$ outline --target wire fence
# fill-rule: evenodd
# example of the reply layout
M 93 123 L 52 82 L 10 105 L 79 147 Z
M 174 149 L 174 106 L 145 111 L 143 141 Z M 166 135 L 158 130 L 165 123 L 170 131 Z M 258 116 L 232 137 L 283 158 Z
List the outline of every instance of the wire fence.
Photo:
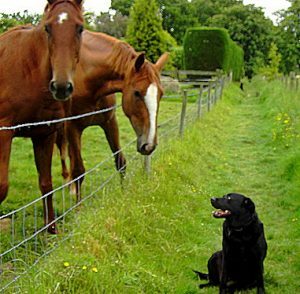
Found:
M 76 230 L 77 217 L 80 212 L 80 206 L 90 200 L 111 183 L 113 179 L 118 179 L 119 171 L 104 174 L 98 170 L 111 169 L 111 160 L 117 154 L 112 154 L 77 178 L 64 184 L 50 192 L 4 215 L 0 216 L 0 292 L 11 289 L 15 292 L 20 292 L 17 281 L 40 261 L 44 257 L 48 255 L 64 242 L 72 237 Z M 182 93 L 163 96 L 163 100 L 174 99 L 181 100 L 181 111 L 175 114 L 158 125 L 159 136 L 161 140 L 165 141 L 177 134 L 183 138 L 185 126 L 200 118 L 212 108 L 222 96 L 224 84 L 228 82 L 228 78 L 222 76 L 196 88 L 185 88 Z M 49 125 L 60 122 L 76 119 L 109 111 L 120 106 L 116 106 L 99 110 L 81 115 L 57 120 L 24 124 L 20 125 L 0 127 L 0 131 L 5 130 L 11 130 L 40 125 Z M 52 194 L 55 210 L 55 218 L 53 222 L 44 225 L 42 200 L 46 198 Z M 85 182 L 82 188 L 82 200 L 77 203 L 74 196 L 69 192 L 72 184 L 77 183 L 84 176 Z M 142 157 L 135 152 L 127 161 L 127 165 L 136 166 L 136 162 Z M 144 167 L 147 173 L 151 171 L 151 156 L 144 156 Z M 48 235 L 47 230 L 54 222 L 57 226 L 60 233 L 56 235 Z M 118 152 L 126 152 L 136 144 L 136 138 L 132 140 Z M 46 204 L 46 215 L 48 211 Z

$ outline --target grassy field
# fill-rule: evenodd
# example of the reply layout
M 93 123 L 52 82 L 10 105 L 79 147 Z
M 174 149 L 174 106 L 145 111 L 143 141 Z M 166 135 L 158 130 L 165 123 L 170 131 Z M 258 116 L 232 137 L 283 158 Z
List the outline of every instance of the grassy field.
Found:
M 217 288 L 200 290 L 192 269 L 206 271 L 206 263 L 212 253 L 221 248 L 221 221 L 211 217 L 210 197 L 235 191 L 246 194 L 255 201 L 259 218 L 264 222 L 266 236 L 269 248 L 265 264 L 265 280 L 267 293 L 297 293 L 300 287 L 300 260 L 299 256 L 300 236 L 300 197 L 300 148 L 300 102 L 295 92 L 287 92 L 279 82 L 266 82 L 258 79 L 245 86 L 245 92 L 241 92 L 235 84 L 226 88 L 223 100 L 205 117 L 186 128 L 184 139 L 174 137 L 168 141 L 162 140 L 153 158 L 152 173 L 148 176 L 138 169 L 133 176 L 128 176 L 121 188 L 117 178 L 92 201 L 83 205 L 74 224 L 76 228 L 74 237 L 45 259 L 27 276 L 18 283 L 20 293 L 219 293 Z M 21 201 L 13 194 L 19 194 L 22 188 L 36 185 L 33 163 L 30 171 L 26 165 L 20 172 L 19 148 L 24 148 L 22 153 L 32 161 L 30 147 L 19 146 L 17 142 L 13 155 L 11 183 L 10 197 L 4 206 L 3 210 Z M 91 128 L 86 134 L 84 155 L 87 165 L 92 165 L 96 153 L 99 157 L 109 152 L 105 147 L 100 155 L 98 148 L 104 138 L 94 136 L 95 129 Z M 173 102 L 164 102 L 161 108 L 161 120 L 169 116 L 179 106 Z M 120 120 L 123 143 L 131 135 L 125 122 Z M 59 177 L 59 164 L 56 159 L 54 170 L 55 179 Z M 25 169 L 31 175 L 21 180 L 18 174 L 23 174 Z

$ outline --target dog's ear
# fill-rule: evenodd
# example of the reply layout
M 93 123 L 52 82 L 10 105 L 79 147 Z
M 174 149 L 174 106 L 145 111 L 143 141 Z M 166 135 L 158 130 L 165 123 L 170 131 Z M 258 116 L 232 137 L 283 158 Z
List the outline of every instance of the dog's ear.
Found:
M 245 198 L 243 203 L 244 207 L 252 213 L 256 212 L 255 211 L 255 205 L 251 199 L 249 198 Z

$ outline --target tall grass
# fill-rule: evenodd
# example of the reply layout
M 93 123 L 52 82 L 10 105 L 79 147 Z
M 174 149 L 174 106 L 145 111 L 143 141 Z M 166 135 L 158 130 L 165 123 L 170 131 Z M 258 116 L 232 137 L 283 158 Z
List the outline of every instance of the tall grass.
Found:
M 300 105 L 296 93 L 286 91 L 279 82 L 266 82 L 258 79 L 245 86 L 245 92 L 241 92 L 236 85 L 231 85 L 225 89 L 223 100 L 206 116 L 187 129 L 183 139 L 175 138 L 161 143 L 153 159 L 152 173 L 148 176 L 137 167 L 134 176 L 128 177 L 121 188 L 117 179 L 91 202 L 81 207 L 75 226 L 77 233 L 17 284 L 21 293 L 199 293 L 198 282 L 191 269 L 206 271 L 206 263 L 212 253 L 221 248 L 221 222 L 211 217 L 210 197 L 234 191 L 246 194 L 254 200 L 260 219 L 264 222 L 267 241 L 269 246 L 265 266 L 266 289 L 268 293 L 296 293 L 300 287 L 299 229 L 300 211 L 299 184 L 300 162 L 299 141 L 300 119 Z M 202 290 L 202 293 L 219 293 L 217 288 Z

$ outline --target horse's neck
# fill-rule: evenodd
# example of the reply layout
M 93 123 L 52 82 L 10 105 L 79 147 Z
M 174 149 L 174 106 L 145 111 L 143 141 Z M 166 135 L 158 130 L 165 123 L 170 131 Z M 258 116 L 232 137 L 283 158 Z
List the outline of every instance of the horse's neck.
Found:
M 31 80 L 27 78 L 34 75 L 39 77 L 39 81 L 45 81 L 48 79 L 50 70 L 50 63 L 46 37 L 40 27 L 36 27 L 30 28 L 26 27 L 24 28 L 20 27 L 7 32 L 0 37 L 0 54 L 2 82 L 6 83 L 13 75 L 16 80 L 23 80 L 24 83 Z M 21 69 L 23 70 L 16 70 Z
M 81 67 L 84 73 L 85 78 L 90 82 L 97 81 L 102 81 L 102 92 L 106 95 L 113 93 L 122 91 L 123 87 L 124 78 L 125 72 L 125 66 L 120 66 L 116 67 L 115 63 L 111 62 L 114 47 L 118 40 L 112 37 L 99 33 L 92 33 L 87 31 L 84 34 L 80 62 Z

